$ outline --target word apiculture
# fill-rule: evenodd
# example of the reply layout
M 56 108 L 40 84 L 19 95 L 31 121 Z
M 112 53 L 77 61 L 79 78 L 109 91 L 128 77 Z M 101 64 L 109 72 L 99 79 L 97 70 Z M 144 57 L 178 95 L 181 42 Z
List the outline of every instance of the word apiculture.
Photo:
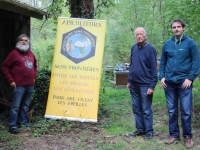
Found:
M 83 21 L 71 20 L 63 20 L 62 24 L 65 25 L 73 25 L 74 27 L 74 25 L 78 26 L 82 26 L 97 27 L 101 27 L 101 25 L 102 27 L 101 22 L 90 22 L 86 21 L 88 22 Z

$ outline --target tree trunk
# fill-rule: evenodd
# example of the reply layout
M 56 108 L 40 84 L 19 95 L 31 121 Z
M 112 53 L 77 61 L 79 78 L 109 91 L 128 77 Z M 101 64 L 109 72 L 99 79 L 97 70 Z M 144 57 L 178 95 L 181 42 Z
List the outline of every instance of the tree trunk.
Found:
M 84 18 L 93 19 L 94 17 L 94 4 L 93 0 L 69 0 L 69 4 L 70 8 L 71 17 L 76 18 Z

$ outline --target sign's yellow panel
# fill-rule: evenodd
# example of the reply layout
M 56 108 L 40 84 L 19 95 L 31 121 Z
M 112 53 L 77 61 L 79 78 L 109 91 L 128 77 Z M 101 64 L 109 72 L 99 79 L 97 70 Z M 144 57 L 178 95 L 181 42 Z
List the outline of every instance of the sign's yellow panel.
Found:
M 58 21 L 56 39 L 56 43 L 54 53 L 51 78 L 50 82 L 50 86 L 46 110 L 45 115 L 46 118 L 65 119 L 78 121 L 85 122 L 97 122 L 98 105 L 102 65 L 104 46 L 106 27 L 106 21 L 104 20 L 85 19 L 69 18 L 60 17 Z

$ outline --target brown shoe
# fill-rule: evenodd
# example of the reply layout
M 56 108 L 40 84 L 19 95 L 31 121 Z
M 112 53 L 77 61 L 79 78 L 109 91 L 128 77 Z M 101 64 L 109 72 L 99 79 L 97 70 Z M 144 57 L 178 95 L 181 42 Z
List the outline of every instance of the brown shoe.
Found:
M 169 144 L 171 144 L 176 143 L 180 141 L 179 137 L 175 138 L 173 137 L 169 137 L 169 139 L 164 143 Z
M 193 146 L 193 142 L 191 137 L 186 137 L 185 139 L 185 143 L 184 144 L 186 148 L 192 148 Z

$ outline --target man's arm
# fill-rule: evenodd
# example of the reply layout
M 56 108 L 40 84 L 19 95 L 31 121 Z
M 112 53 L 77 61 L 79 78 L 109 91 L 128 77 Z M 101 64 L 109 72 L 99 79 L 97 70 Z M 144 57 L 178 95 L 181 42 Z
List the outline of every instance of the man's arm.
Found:
M 150 65 L 150 75 L 151 81 L 149 87 L 150 88 L 147 93 L 152 94 L 154 90 L 155 85 L 156 87 L 157 79 L 157 59 L 156 58 L 157 54 L 155 49 L 154 46 L 152 50 L 151 50 Z
M 166 54 L 165 53 L 165 49 L 163 45 L 162 52 L 160 62 L 159 75 L 159 80 L 160 80 L 164 78 L 165 78 L 165 69 L 167 58 Z
M 194 42 L 192 39 L 193 43 L 189 50 L 190 50 L 190 55 L 192 60 L 191 65 L 191 69 L 187 79 L 192 80 L 190 81 L 194 81 L 198 74 L 200 70 L 200 59 L 199 55 L 198 48 L 195 42 Z
M 130 60 L 129 69 L 128 79 L 127 83 L 128 83 L 132 82 L 131 81 L 129 77 L 131 71 L 130 71 L 132 63 L 132 59 L 133 51 L 133 47 L 132 45 L 131 52 Z M 130 88 L 130 83 L 129 85 Z

